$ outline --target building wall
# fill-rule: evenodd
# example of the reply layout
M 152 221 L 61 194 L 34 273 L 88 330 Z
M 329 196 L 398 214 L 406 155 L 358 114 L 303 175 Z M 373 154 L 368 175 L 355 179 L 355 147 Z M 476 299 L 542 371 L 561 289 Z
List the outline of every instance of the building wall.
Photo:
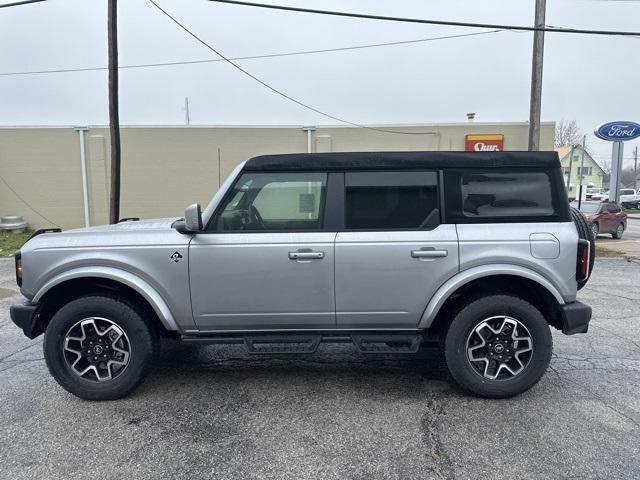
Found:
M 174 127 L 122 127 L 121 132 L 122 158 L 121 217 L 149 218 L 181 215 L 186 205 L 196 202 L 206 205 L 221 183 L 237 164 L 253 156 L 262 154 L 307 152 L 307 133 L 300 127 L 218 127 L 178 126 Z M 0 128 L 0 215 L 15 214 L 23 215 L 32 229 L 59 226 L 66 229 L 83 226 L 82 184 L 78 133 L 71 127 Z M 317 152 L 348 151 L 464 150 L 466 133 L 503 133 L 505 150 L 526 150 L 528 125 L 524 123 L 461 123 L 457 124 L 409 126 L 386 126 L 380 128 L 412 132 L 428 132 L 428 135 L 397 135 L 354 127 L 318 127 L 312 134 L 312 149 Z M 109 129 L 104 127 L 92 127 L 84 133 L 91 225 L 108 222 L 110 156 L 109 151 Z M 544 151 L 553 149 L 555 123 L 551 122 L 541 126 L 541 147 Z

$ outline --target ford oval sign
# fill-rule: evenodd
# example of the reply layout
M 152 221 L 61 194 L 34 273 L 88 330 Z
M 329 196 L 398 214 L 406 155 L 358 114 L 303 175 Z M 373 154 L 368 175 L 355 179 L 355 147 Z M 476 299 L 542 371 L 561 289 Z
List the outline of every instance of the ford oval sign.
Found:
M 611 141 L 628 141 L 640 137 L 640 124 L 629 122 L 619 121 L 617 122 L 610 122 L 601 126 L 594 132 L 596 136 L 604 140 Z

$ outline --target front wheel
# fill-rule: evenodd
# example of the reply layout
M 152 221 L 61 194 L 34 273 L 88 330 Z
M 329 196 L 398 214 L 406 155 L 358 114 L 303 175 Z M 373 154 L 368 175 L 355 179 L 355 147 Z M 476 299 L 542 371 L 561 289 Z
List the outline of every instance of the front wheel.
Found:
M 491 398 L 505 398 L 517 395 L 527 390 L 537 383 L 545 372 L 550 362 L 552 351 L 552 339 L 549 327 L 543 316 L 534 306 L 522 299 L 511 295 L 492 295 L 474 300 L 466 304 L 454 318 L 447 332 L 445 342 L 445 356 L 451 375 L 461 387 L 479 396 Z
M 592 223 L 590 227 L 594 240 L 598 236 L 599 232 L 599 227 L 597 223 Z
M 110 400 L 120 398 L 131 392 L 146 376 L 158 348 L 158 334 L 135 305 L 112 296 L 85 296 L 72 301 L 63 307 L 53 316 L 46 329 L 43 347 L 46 363 L 55 380 L 70 393 L 87 400 Z

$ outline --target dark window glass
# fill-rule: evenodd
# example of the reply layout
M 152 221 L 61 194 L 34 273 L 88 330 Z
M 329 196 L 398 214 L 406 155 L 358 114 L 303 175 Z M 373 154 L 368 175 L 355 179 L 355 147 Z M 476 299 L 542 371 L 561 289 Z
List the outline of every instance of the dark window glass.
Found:
M 234 186 L 215 218 L 215 231 L 284 231 L 319 230 L 322 226 L 322 214 L 325 197 L 327 175 L 323 173 L 245 173 Z
M 609 203 L 608 205 L 607 203 L 608 211 L 608 212 L 613 213 L 619 213 L 621 210 L 620 206 L 614 203 Z
M 554 215 L 551 183 L 549 175 L 543 172 L 491 172 L 487 173 L 464 173 L 461 177 L 462 185 L 461 185 L 463 213 L 465 217 L 541 217 Z
M 346 229 L 408 229 L 431 228 L 439 224 L 437 176 L 436 172 L 426 172 L 407 171 L 403 172 L 346 172 L 345 177 L 346 199 Z

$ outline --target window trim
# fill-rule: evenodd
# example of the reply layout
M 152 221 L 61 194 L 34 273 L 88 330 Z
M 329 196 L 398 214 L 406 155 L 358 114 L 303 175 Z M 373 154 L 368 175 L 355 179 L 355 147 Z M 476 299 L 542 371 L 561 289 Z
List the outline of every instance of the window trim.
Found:
M 341 232 L 404 232 L 427 231 L 431 231 L 437 228 L 444 223 L 443 218 L 444 213 L 442 206 L 443 204 L 442 169 L 434 169 L 417 168 L 413 169 L 386 169 L 364 170 L 352 170 L 343 172 L 344 176 L 343 191 L 343 220 Z M 347 212 L 346 173 L 409 173 L 414 172 L 435 173 L 435 185 L 437 189 L 437 208 L 439 212 L 437 225 L 428 227 L 404 228 L 347 228 L 346 224 Z
M 329 183 L 329 172 L 323 171 L 303 171 L 299 170 L 293 171 L 262 172 L 256 171 L 246 171 L 242 170 L 234 181 L 217 206 L 203 230 L 198 234 L 253 234 L 276 233 L 315 233 L 327 231 L 324 227 L 326 218 L 327 202 Z M 272 175 L 291 174 L 325 174 L 325 193 L 319 206 L 319 213 L 320 227 L 312 229 L 295 229 L 285 230 L 281 229 L 249 230 L 218 230 L 215 225 L 215 221 L 224 208 L 244 175 L 261 175 L 263 174 Z

